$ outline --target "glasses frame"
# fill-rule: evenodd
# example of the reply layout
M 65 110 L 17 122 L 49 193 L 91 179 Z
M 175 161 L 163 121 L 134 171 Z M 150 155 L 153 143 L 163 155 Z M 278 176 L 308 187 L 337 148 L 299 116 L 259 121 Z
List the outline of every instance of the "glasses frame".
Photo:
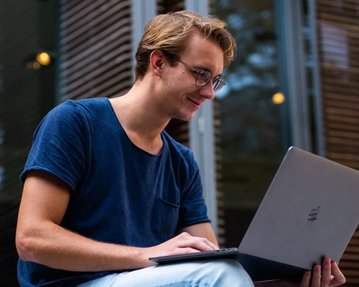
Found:
M 196 80 L 196 82 L 195 82 L 198 87 L 202 87 L 206 85 L 211 81 L 212 81 L 213 88 L 214 92 L 219 90 L 226 84 L 224 80 L 221 75 L 219 75 L 212 77 L 212 73 L 209 71 L 203 69 L 195 68 L 179 59 L 177 59 L 177 61 L 183 64 L 194 76 Z M 201 73 L 203 75 L 204 73 L 209 75 L 207 76 L 209 77 L 205 77 L 205 79 L 201 79 L 200 77 Z

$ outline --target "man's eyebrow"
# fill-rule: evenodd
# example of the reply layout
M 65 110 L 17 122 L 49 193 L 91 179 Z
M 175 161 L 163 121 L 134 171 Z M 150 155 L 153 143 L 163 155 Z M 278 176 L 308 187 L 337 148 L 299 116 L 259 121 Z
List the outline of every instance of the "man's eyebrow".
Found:
M 212 71 L 207 67 L 195 65 L 191 67 L 194 69 L 204 71 L 212 73 Z
M 213 77 L 213 72 L 207 67 L 201 66 L 193 66 L 192 68 L 196 70 L 207 71 L 205 72 L 210 72 L 212 75 Z M 221 73 L 217 75 L 214 75 L 214 77 L 221 76 L 222 76 L 222 73 Z

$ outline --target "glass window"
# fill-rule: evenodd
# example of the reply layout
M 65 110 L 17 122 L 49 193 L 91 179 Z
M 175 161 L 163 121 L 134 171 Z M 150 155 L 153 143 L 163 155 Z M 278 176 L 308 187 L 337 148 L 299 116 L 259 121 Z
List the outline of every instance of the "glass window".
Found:
M 246 0 L 217 0 L 215 4 L 216 15 L 227 22 L 237 41 L 237 56 L 235 60 L 225 73 L 227 85 L 216 95 L 220 108 L 222 151 L 223 158 L 222 167 L 224 202 L 224 208 L 226 240 L 226 246 L 233 246 L 238 245 L 260 202 L 282 158 L 285 144 L 283 128 L 283 108 L 286 103 L 284 95 L 279 91 L 279 69 L 277 39 L 275 28 L 274 2 L 269 0 L 254 1 Z

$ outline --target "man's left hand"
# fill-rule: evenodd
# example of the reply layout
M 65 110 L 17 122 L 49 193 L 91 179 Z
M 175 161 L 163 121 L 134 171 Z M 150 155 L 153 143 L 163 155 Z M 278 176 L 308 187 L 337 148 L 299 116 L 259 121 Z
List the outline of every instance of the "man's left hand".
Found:
M 300 287 L 334 287 L 342 285 L 346 282 L 346 278 L 340 270 L 337 263 L 333 262 L 328 258 L 324 258 L 322 265 L 317 264 L 313 267 L 312 271 L 306 271 L 302 279 Z

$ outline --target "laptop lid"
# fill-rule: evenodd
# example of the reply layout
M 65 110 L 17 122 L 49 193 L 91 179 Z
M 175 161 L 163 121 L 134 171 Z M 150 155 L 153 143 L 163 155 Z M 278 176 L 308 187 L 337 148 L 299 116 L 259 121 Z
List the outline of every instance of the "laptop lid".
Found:
M 311 269 L 314 263 L 320 263 L 324 255 L 338 262 L 357 227 L 359 220 L 359 171 L 344 166 L 295 147 L 291 147 L 282 162 L 257 211 L 239 247 L 239 252 L 307 269 Z
M 249 274 L 253 280 L 284 279 L 300 279 L 304 271 L 312 268 L 314 263 L 320 263 L 323 256 L 330 256 L 334 261 L 339 261 L 359 222 L 359 210 L 356 206 L 359 199 L 359 171 L 345 167 L 339 164 L 309 153 L 291 146 L 284 158 L 270 186 L 239 247 L 209 252 L 201 252 L 158 257 L 149 259 L 161 264 L 198 260 L 210 260 L 218 258 L 233 258 L 238 260 Z

